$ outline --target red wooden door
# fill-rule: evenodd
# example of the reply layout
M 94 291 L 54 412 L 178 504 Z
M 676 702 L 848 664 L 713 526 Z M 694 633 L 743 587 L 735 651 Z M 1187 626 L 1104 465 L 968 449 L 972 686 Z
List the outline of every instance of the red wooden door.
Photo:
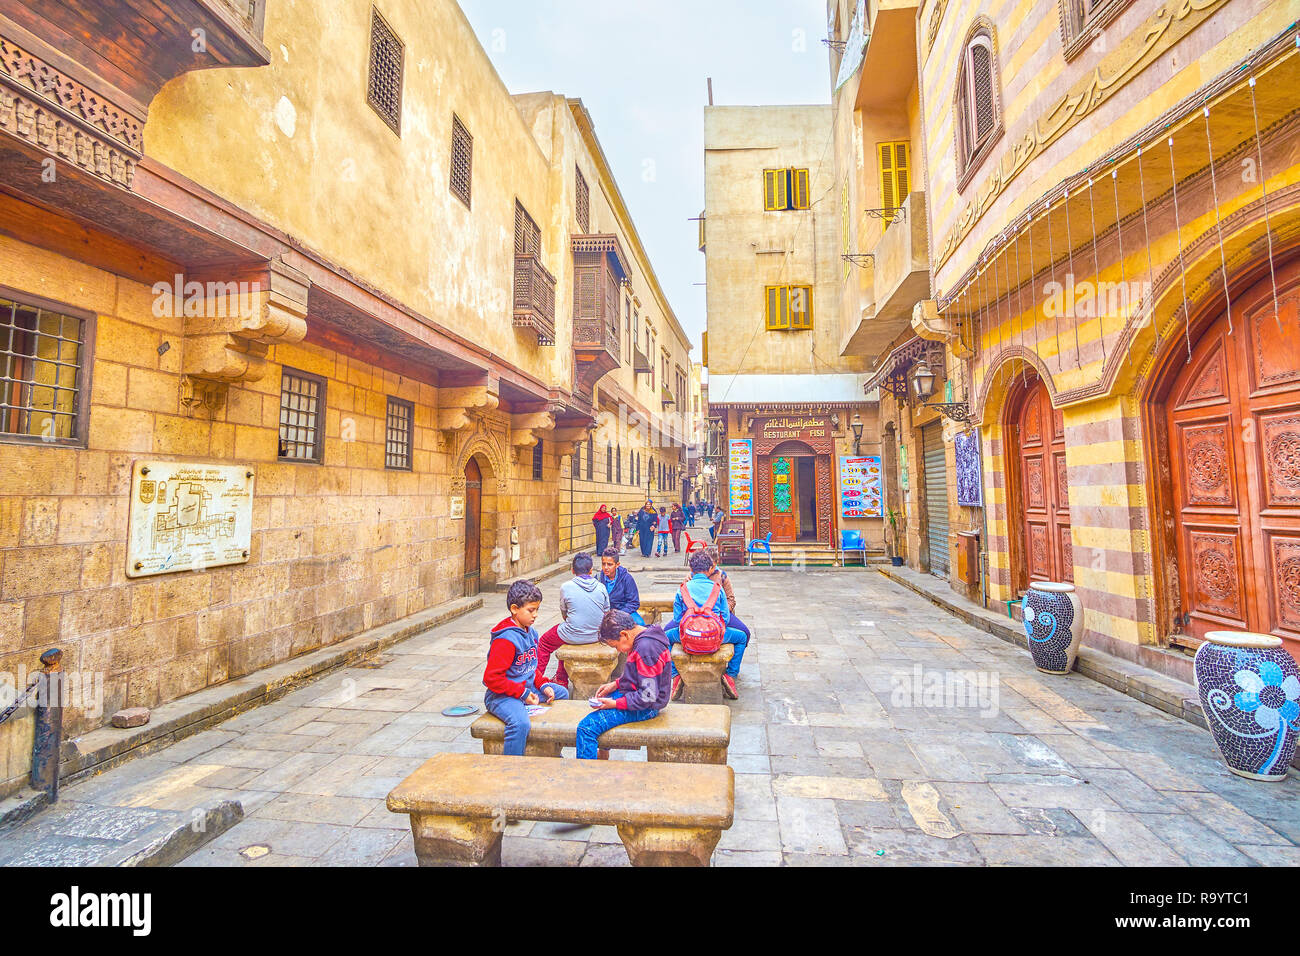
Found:
M 1167 394 L 1166 407 L 1184 633 L 1199 639 L 1210 630 L 1247 630 L 1281 635 L 1292 654 L 1300 653 L 1300 330 L 1300 260 L 1277 269 L 1279 311 L 1274 309 L 1273 282 L 1267 277 L 1232 300 L 1232 330 L 1225 314 L 1204 333 Z
M 467 463 L 465 469 L 466 491 L 465 514 L 464 575 L 465 585 L 464 592 L 467 597 L 478 594 L 480 589 L 481 521 L 481 501 L 482 481 L 481 472 L 476 462 L 471 458 Z
M 797 459 L 789 456 L 775 456 L 770 459 L 770 477 L 771 499 L 769 504 L 771 517 L 771 528 L 774 542 L 795 542 L 798 537 Z
M 1019 473 L 1019 488 L 1024 566 L 1019 582 L 1023 588 L 1033 581 L 1073 582 L 1073 568 L 1063 415 L 1052 407 L 1045 383 L 1039 380 L 1029 387 L 1014 424 Z

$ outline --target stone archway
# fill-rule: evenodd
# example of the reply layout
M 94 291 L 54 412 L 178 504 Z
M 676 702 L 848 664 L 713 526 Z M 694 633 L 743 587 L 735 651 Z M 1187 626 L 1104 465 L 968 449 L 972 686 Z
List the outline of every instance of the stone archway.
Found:
M 462 577 L 465 582 L 463 594 L 470 595 L 491 588 L 506 576 L 510 567 L 508 538 L 503 540 L 503 530 L 508 534 L 509 525 L 500 521 L 498 503 L 501 484 L 489 458 L 483 451 L 471 448 L 466 451 L 452 480 L 451 494 L 464 500 L 466 514 L 459 530 L 462 543 Z M 475 553 L 479 561 L 476 578 L 472 566 Z M 477 503 L 477 520 L 469 511 Z M 472 547 L 477 538 L 477 548 Z M 473 487 L 476 479 L 478 487 Z

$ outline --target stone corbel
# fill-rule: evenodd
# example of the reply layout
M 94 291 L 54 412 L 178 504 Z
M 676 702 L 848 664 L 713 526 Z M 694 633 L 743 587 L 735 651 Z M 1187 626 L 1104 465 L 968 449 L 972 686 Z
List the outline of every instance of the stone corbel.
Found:
M 440 389 L 438 393 L 438 429 L 445 433 L 455 433 L 471 427 L 474 422 L 473 413 L 494 412 L 500 405 L 499 380 L 487 379 L 484 384 Z
M 921 300 L 914 306 L 911 323 L 913 330 L 918 337 L 926 340 L 944 343 L 956 357 L 964 359 L 972 357 L 974 352 L 971 346 L 962 341 L 960 331 L 948 317 L 940 316 L 936 300 Z
M 307 297 L 310 283 L 305 275 L 277 260 L 256 270 L 234 270 L 227 274 L 190 275 L 181 287 L 160 290 L 157 284 L 153 290 L 184 316 L 185 348 L 183 362 L 183 374 L 197 380 L 229 384 L 256 381 L 265 374 L 267 349 L 271 344 L 301 342 L 306 336 Z
M 511 436 L 510 440 L 512 459 L 517 462 L 524 449 L 532 448 L 547 434 L 554 431 L 556 422 L 553 414 L 547 411 L 511 414 Z

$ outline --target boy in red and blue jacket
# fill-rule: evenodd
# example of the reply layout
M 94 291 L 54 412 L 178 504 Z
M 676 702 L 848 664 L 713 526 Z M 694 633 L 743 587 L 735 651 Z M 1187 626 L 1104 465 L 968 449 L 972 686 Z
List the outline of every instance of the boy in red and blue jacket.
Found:
M 602 617 L 599 640 L 628 657 L 625 669 L 619 680 L 600 686 L 593 704 L 595 709 L 580 722 L 577 729 L 577 759 L 598 759 L 598 739 L 605 731 L 622 724 L 652 719 L 669 704 L 671 656 L 667 637 L 659 626 L 644 627 L 636 624 L 625 610 L 609 610 Z
M 539 704 L 542 698 L 548 703 L 556 699 L 568 699 L 568 692 L 563 686 L 547 682 L 539 690 L 535 685 L 538 635 L 533 626 L 538 614 L 542 598 L 541 590 L 531 581 L 521 580 L 512 584 L 506 597 L 510 616 L 494 627 L 483 682 L 487 689 L 484 697 L 486 709 L 506 724 L 503 754 L 523 756 L 531 724 L 527 707 Z

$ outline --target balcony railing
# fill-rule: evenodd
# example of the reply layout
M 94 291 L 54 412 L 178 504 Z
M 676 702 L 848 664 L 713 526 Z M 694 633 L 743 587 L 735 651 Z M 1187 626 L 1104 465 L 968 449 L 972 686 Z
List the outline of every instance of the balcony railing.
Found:
M 531 330 L 535 334 L 538 345 L 551 346 L 555 344 L 555 279 L 534 255 L 516 255 L 514 269 L 514 327 Z

